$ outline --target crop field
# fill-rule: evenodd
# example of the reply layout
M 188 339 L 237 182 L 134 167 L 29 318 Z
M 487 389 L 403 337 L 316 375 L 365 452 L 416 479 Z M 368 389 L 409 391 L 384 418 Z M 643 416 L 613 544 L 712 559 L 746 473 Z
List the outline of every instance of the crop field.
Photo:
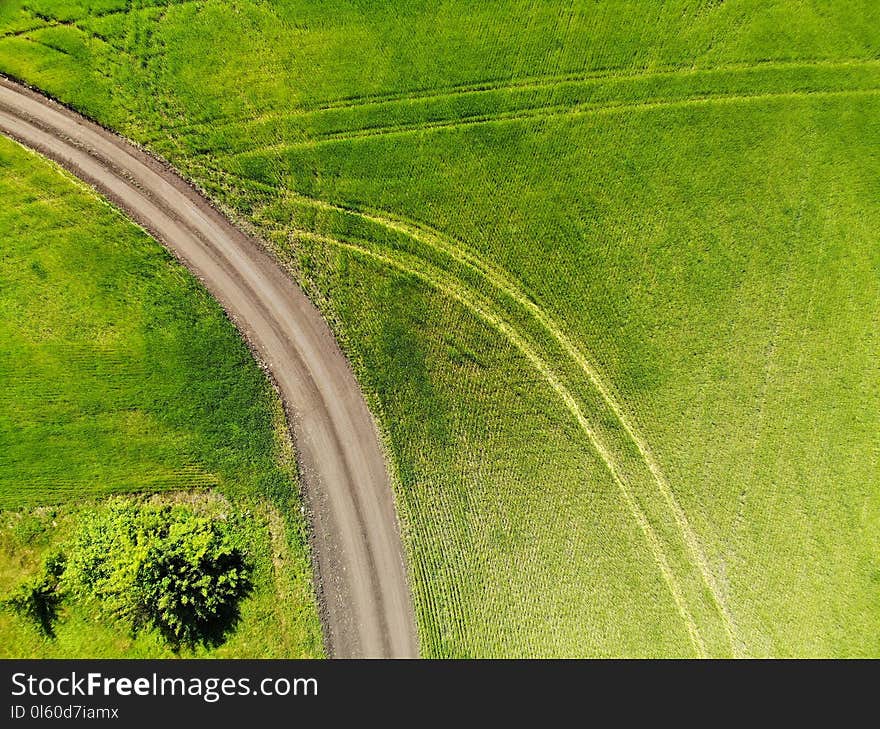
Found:
M 0 343 L 0 597 L 35 568 L 42 554 L 53 548 L 80 516 L 107 495 L 119 492 L 221 493 L 244 509 L 256 509 L 274 529 L 253 527 L 252 543 L 265 546 L 250 551 L 258 557 L 259 588 L 244 610 L 243 629 L 217 655 L 321 655 L 321 641 L 292 456 L 281 435 L 281 405 L 239 336 L 212 298 L 153 240 L 70 176 L 6 139 L 0 137 Z M 99 626 L 88 612 L 75 613 L 59 630 L 57 641 L 46 641 L 20 619 L 0 610 L 0 652 L 22 656 L 155 655 L 159 647 L 146 638 L 134 644 L 109 626 Z
M 409 562 L 422 652 L 426 656 L 880 656 L 880 43 L 880 10 L 872 0 L 608 0 L 604 2 L 302 2 L 294 0 L 10 0 L 0 5 L 0 71 L 37 86 L 167 159 L 269 243 L 325 313 L 352 361 L 387 443 Z

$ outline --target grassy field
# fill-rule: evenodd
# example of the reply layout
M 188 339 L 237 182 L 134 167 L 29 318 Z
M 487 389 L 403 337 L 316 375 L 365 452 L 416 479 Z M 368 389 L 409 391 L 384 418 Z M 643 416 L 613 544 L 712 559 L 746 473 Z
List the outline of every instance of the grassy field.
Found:
M 42 554 L 58 545 L 81 514 L 111 492 L 218 491 L 241 509 L 254 509 L 263 519 L 251 529 L 258 587 L 244 607 L 245 620 L 233 638 L 211 654 L 247 656 L 315 656 L 323 652 L 292 457 L 284 438 L 280 402 L 219 306 L 159 245 L 104 202 L 49 163 L 0 138 L 0 242 L 0 343 L 0 596 L 37 568 Z M 3 655 L 153 655 L 168 652 L 151 634 L 135 640 L 75 609 L 59 628 L 57 640 L 48 641 L 22 620 L 0 610 L 0 643 Z
M 423 654 L 432 656 L 709 655 L 880 655 L 880 186 L 880 23 L 874 2 L 767 0 L 571 3 L 320 3 L 289 0 L 160 2 L 12 0 L 0 8 L 0 69 L 31 82 L 162 154 L 239 218 L 255 225 L 326 313 L 350 356 L 388 439 L 412 574 Z

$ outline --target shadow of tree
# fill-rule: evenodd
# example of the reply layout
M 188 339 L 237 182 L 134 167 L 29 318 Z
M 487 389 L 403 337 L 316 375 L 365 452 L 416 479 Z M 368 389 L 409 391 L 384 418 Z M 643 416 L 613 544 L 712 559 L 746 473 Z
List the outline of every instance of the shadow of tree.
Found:
M 58 588 L 60 577 L 64 570 L 65 560 L 62 554 L 52 555 L 46 560 L 41 574 L 23 583 L 11 594 L 3 600 L 3 605 L 17 614 L 30 620 L 35 624 L 42 634 L 51 639 L 55 638 L 54 625 L 58 617 L 58 607 L 61 601 L 61 595 Z

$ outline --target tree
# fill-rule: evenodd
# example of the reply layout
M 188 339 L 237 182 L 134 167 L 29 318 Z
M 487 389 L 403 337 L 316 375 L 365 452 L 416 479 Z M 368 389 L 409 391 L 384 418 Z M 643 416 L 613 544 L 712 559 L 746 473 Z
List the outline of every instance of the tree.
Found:
M 155 627 L 176 649 L 182 645 L 219 644 L 238 621 L 240 600 L 251 590 L 250 568 L 242 551 L 234 545 L 230 522 L 200 516 L 182 507 L 156 506 L 118 501 L 85 521 L 71 544 L 63 580 L 65 588 L 78 598 L 96 601 L 102 611 L 125 623 L 134 633 L 145 627 Z

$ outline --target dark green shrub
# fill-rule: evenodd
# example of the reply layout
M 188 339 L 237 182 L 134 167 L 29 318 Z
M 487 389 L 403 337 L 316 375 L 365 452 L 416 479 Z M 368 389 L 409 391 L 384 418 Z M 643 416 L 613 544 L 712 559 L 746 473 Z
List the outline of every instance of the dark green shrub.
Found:
M 239 620 L 239 602 L 251 589 L 250 568 L 242 551 L 234 545 L 232 529 L 226 521 L 201 516 L 181 507 L 161 507 L 123 502 L 118 502 L 84 522 L 71 545 L 64 582 L 71 593 L 79 598 L 97 601 L 102 611 L 125 623 L 134 633 L 145 627 L 155 627 L 174 646 L 203 644 L 218 645 Z

